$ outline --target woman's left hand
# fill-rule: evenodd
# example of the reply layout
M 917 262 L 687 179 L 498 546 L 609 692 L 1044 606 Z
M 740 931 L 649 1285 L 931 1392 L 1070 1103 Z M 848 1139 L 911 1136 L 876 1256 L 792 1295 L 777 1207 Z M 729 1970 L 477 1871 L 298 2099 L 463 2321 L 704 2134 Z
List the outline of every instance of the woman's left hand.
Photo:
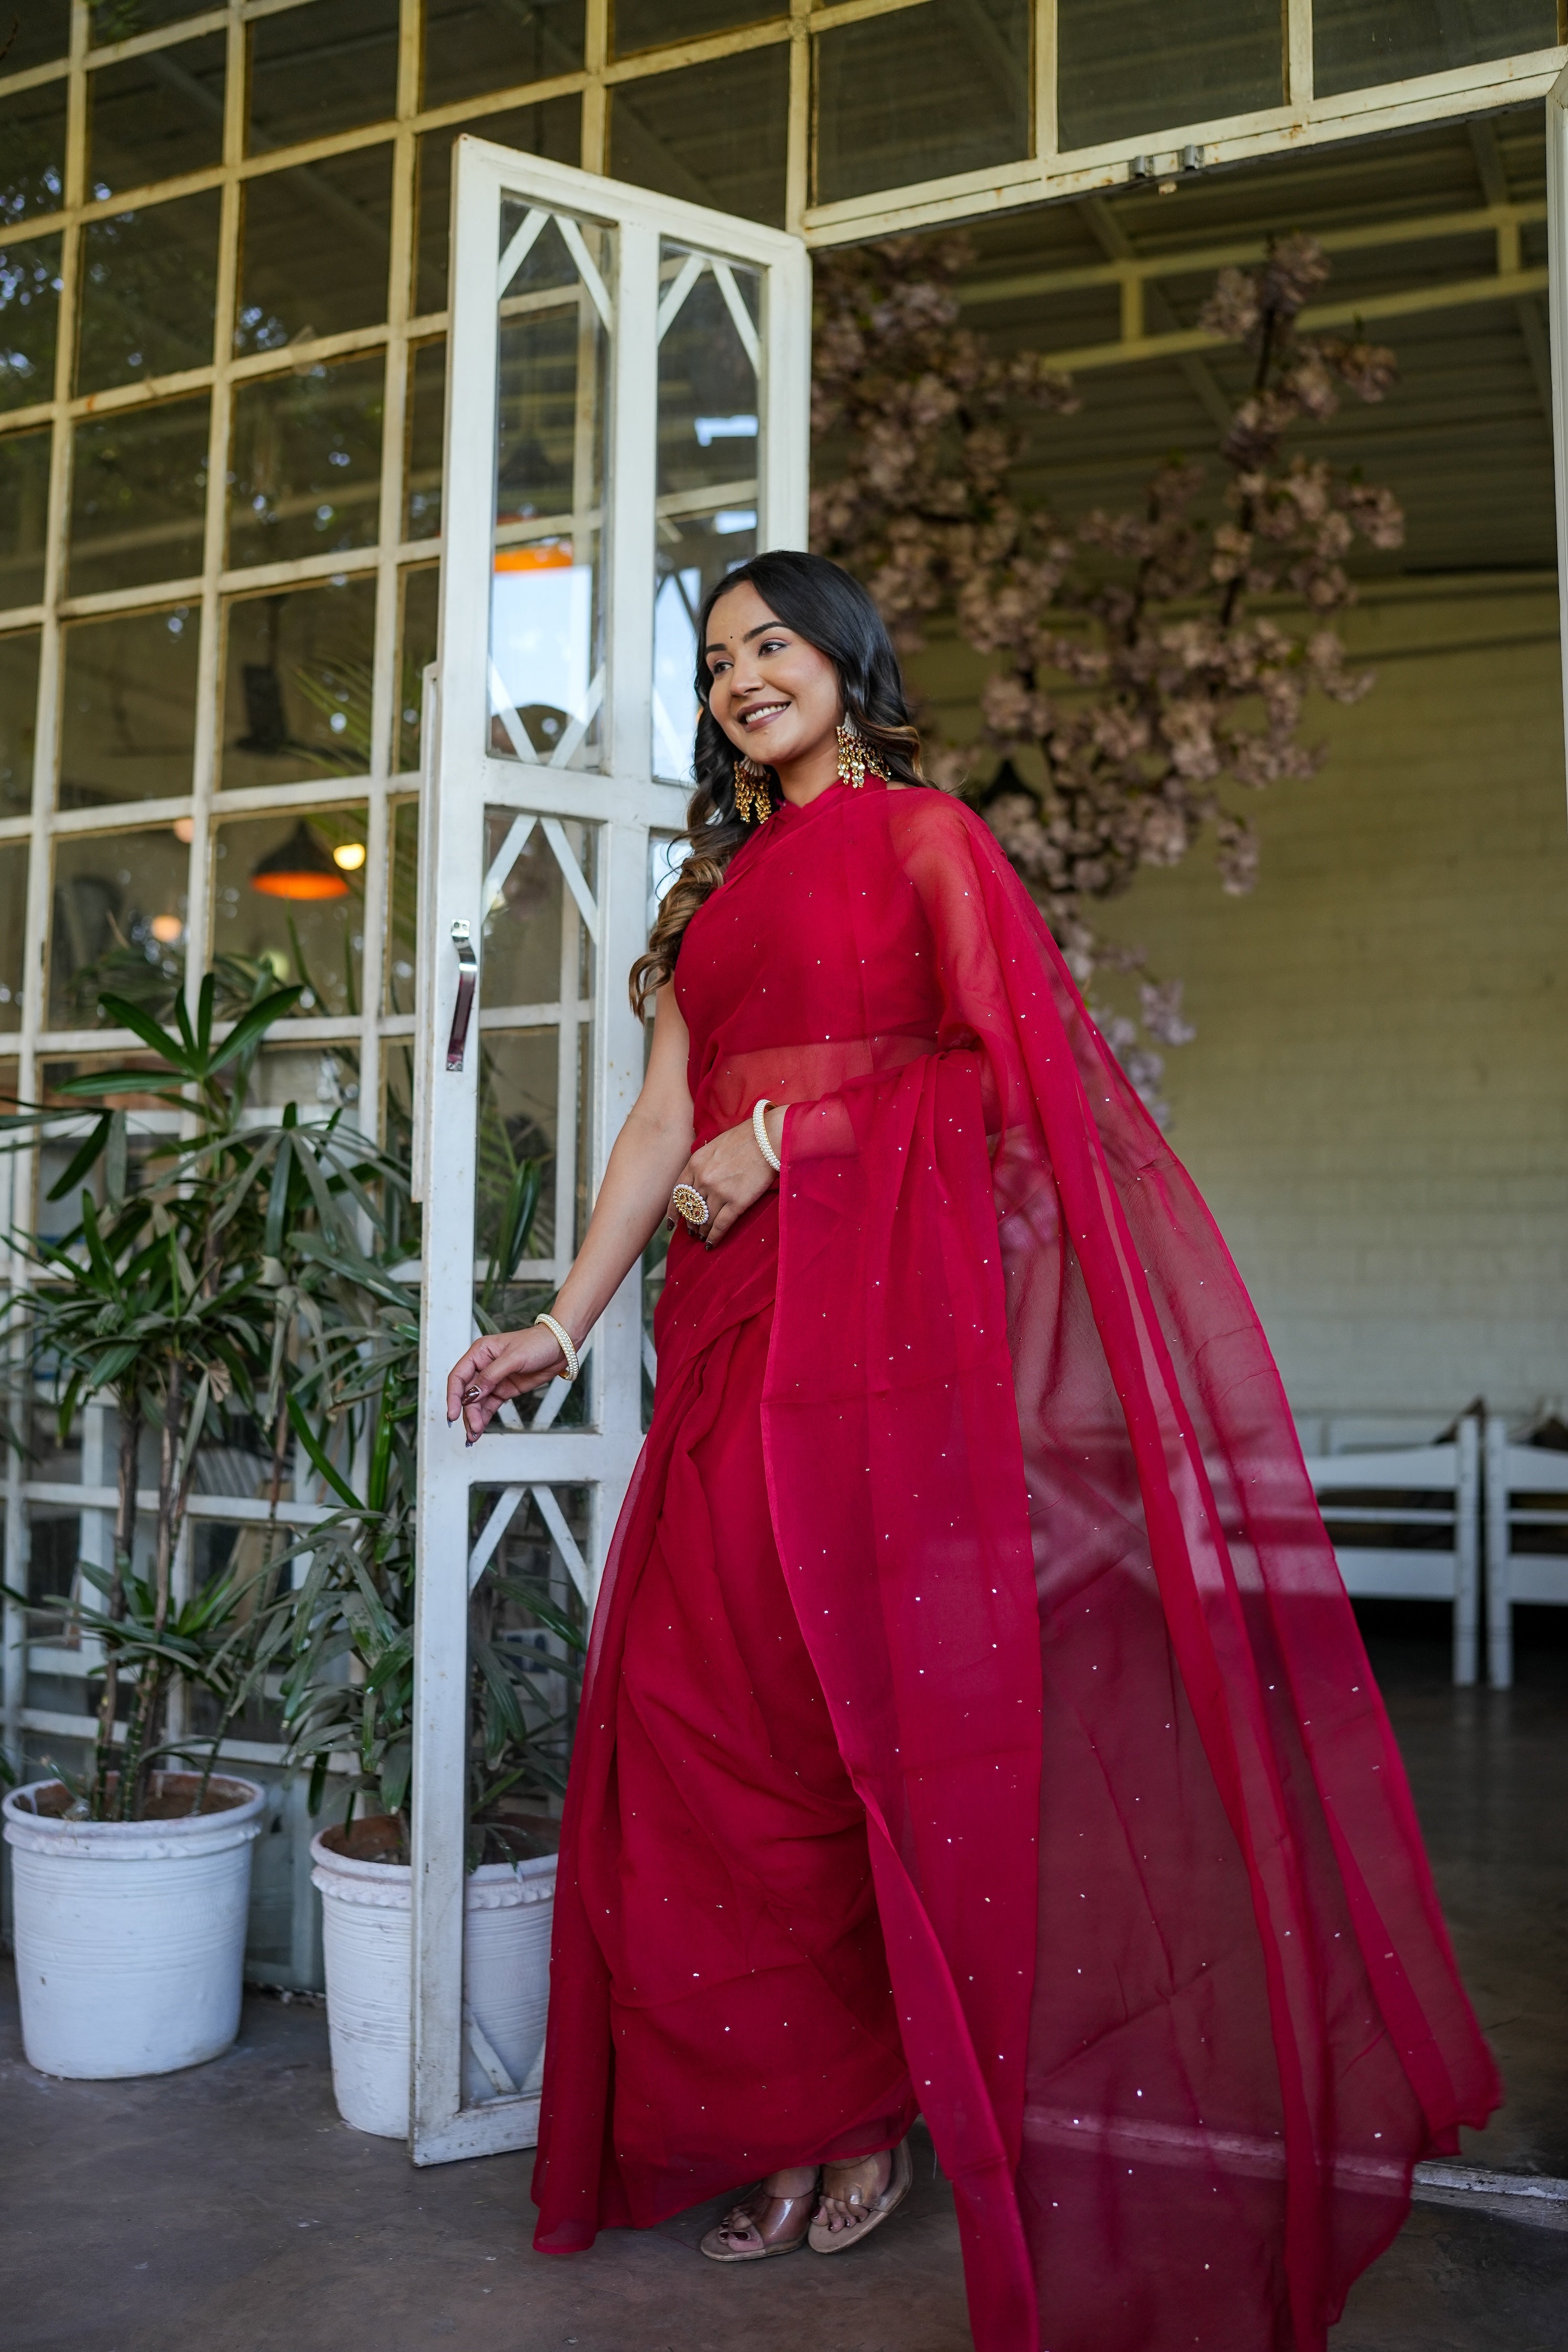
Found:
M 750 1118 L 718 1135 L 692 1154 L 676 1181 L 689 1186 L 705 1198 L 710 1213 L 707 1224 L 690 1228 L 694 1236 L 710 1248 L 721 1241 L 736 1221 L 776 1180 L 760 1150 Z M 783 1124 L 784 1106 L 773 1106 L 765 1116 L 771 1140 L 777 1151 Z

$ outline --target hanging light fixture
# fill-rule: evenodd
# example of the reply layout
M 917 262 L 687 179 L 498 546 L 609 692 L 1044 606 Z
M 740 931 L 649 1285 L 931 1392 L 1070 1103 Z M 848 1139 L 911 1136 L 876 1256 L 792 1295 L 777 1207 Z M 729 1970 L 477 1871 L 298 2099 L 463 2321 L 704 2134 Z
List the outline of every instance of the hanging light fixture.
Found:
M 351 885 L 302 819 L 288 840 L 259 861 L 250 875 L 250 887 L 262 895 L 295 901 L 325 900 L 348 896 Z

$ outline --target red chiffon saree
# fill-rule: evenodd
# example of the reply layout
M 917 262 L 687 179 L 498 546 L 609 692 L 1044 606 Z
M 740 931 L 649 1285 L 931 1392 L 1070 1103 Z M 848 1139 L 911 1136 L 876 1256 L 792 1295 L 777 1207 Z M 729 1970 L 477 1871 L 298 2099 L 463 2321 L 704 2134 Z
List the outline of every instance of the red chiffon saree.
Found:
M 868 782 L 774 812 L 688 929 L 678 969 L 699 1142 L 746 1118 L 759 1095 L 787 1102 L 781 1181 L 711 1254 L 678 1234 L 658 1321 L 658 1402 L 599 1603 L 563 1828 L 536 2197 L 542 2248 L 570 2252 L 607 2224 L 645 2223 L 777 2166 L 887 2147 L 919 2106 L 954 2189 L 978 2352 L 1310 2352 L 1405 2213 L 1412 2167 L 1498 2103 L 1497 2076 L 1456 1974 L 1405 1782 L 1256 1314 L 1204 1204 L 1092 1027 L 1046 928 L 984 824 L 946 796 Z

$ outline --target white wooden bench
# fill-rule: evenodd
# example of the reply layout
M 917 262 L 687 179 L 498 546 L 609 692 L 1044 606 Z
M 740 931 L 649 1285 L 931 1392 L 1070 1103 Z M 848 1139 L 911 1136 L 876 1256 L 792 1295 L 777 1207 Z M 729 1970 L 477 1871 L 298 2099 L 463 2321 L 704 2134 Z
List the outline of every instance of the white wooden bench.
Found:
M 1480 1576 L 1480 1425 L 1479 1414 L 1462 1416 L 1454 1441 L 1436 1444 L 1310 1455 L 1306 1462 L 1347 1591 L 1353 1598 L 1447 1601 L 1453 1610 L 1453 1680 L 1469 1685 L 1477 1680 Z
M 1521 1603 L 1568 1606 L 1568 1453 L 1509 1443 L 1506 1422 L 1498 1414 L 1488 1414 L 1485 1441 L 1489 1677 L 1493 1688 L 1510 1688 L 1513 1679 L 1513 1609 Z M 1535 1548 L 1531 1535 L 1556 1538 L 1563 1549 Z

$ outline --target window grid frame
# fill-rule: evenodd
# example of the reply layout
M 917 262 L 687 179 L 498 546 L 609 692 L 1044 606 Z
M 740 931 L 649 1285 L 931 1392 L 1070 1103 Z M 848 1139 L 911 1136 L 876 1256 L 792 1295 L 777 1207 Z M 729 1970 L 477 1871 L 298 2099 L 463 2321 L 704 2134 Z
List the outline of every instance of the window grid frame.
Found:
M 131 1050 L 130 1033 L 45 1027 L 53 848 L 62 838 L 190 820 L 186 971 L 193 993 L 211 956 L 214 831 L 218 819 L 363 803 L 367 822 L 361 1015 L 291 1021 L 289 1038 L 357 1052 L 361 1118 L 379 1124 L 384 1045 L 413 1034 L 413 1015 L 383 1012 L 390 887 L 390 806 L 417 793 L 418 775 L 395 770 L 401 573 L 440 558 L 442 537 L 404 540 L 409 366 L 413 347 L 447 331 L 447 310 L 413 310 L 417 142 L 424 134 L 562 99 L 580 100 L 580 165 L 602 173 L 607 161 L 610 95 L 616 88 L 782 44 L 789 50 L 784 195 L 785 225 L 816 247 L 1126 185 L 1138 162 L 1165 172 L 1190 143 L 1216 163 L 1452 118 L 1544 95 L 1568 56 L 1563 46 L 1319 100 L 1312 86 L 1312 0 L 1284 0 L 1282 104 L 1075 152 L 1060 149 L 1057 126 L 1057 0 L 1033 0 L 1029 152 L 1009 163 L 827 205 L 813 204 L 815 44 L 842 26 L 928 5 L 926 0 L 778 0 L 773 18 L 616 59 L 610 53 L 610 0 L 585 0 L 583 67 L 421 109 L 423 0 L 399 0 L 395 113 L 372 124 L 247 154 L 247 28 L 314 0 L 232 0 L 116 43 L 92 47 L 90 0 L 73 0 L 67 55 L 0 79 L 0 100 L 66 81 L 67 138 L 62 205 L 5 226 L 8 248 L 58 236 L 62 288 L 50 397 L 0 415 L 0 437 L 47 426 L 51 434 L 43 597 L 0 614 L 0 633 L 40 632 L 34 790 L 28 814 L 0 820 L 0 842 L 29 844 L 22 1026 L 0 1040 L 0 1067 L 31 1100 L 44 1056 Z M 262 566 L 226 566 L 228 448 L 236 387 L 295 368 L 300 351 L 237 354 L 232 346 L 243 189 L 251 179 L 386 144 L 393 150 L 387 313 L 382 323 L 312 341 L 310 361 L 384 353 L 383 452 L 375 546 Z M 224 609 L 233 593 L 341 577 L 375 579 L 371 765 L 366 774 L 217 790 Z M 177 603 L 199 613 L 195 733 L 190 793 L 98 809 L 58 809 L 64 624 Z M 202 572 L 132 589 L 64 593 L 75 423 L 203 390 L 211 394 Z M 212 357 L 205 364 L 82 395 L 73 392 L 82 237 L 92 222 L 216 189 L 221 201 Z M 221 163 L 101 199 L 87 192 L 89 75 L 221 32 L 227 38 Z M 1497 234 L 1498 293 L 1539 293 L 1546 272 L 1520 269 L 1518 229 L 1542 208 L 1510 205 L 1476 215 Z M 26 1648 L 19 1610 L 6 1603 L 3 1685 L 5 1732 L 15 1748 L 26 1718 Z M 30 1497 L 19 1456 L 9 1456 L 4 1493 L 7 1559 L 25 1574 Z M 1148 357 L 1173 339 L 1136 335 L 1063 358 L 1080 368 Z M 0 1174 L 6 1225 L 31 1213 L 33 1160 L 18 1155 Z M 1124 278 L 1124 315 L 1141 326 L 1142 282 L 1162 273 L 1159 260 L 1108 265 Z M 0 1282 L 15 1279 L 16 1265 L 0 1241 Z M 1051 277 L 1089 282 L 1108 264 Z M 1443 289 L 1432 288 L 1422 307 L 1443 307 Z M 1450 299 L 1479 299 L 1472 283 Z

